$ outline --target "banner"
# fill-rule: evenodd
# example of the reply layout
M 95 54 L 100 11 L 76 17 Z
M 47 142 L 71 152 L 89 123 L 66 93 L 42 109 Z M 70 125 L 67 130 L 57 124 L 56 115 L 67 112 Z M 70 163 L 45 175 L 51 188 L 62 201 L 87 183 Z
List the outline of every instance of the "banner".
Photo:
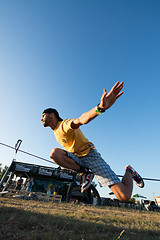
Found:
M 69 181 L 73 181 L 74 177 L 77 175 L 73 172 L 69 170 L 65 170 L 58 168 L 54 168 L 42 166 L 25 163 L 13 161 L 10 167 L 10 171 L 14 173 L 15 174 L 20 174 L 24 176 L 26 175 L 30 177 L 44 177 L 56 179 L 64 181 L 65 180 Z

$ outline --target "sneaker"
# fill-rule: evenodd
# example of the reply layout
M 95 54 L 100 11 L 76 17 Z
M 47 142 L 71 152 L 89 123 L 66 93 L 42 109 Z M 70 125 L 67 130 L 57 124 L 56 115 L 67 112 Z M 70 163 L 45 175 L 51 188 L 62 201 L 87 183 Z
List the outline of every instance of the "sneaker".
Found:
M 126 170 L 128 170 L 132 173 L 133 179 L 137 185 L 141 188 L 145 187 L 144 186 L 144 182 L 141 176 L 129 165 L 127 165 L 126 168 Z
M 83 181 L 81 188 L 81 193 L 85 192 L 90 186 L 92 181 L 94 177 L 95 176 L 91 173 L 87 174 L 84 174 L 82 175 Z

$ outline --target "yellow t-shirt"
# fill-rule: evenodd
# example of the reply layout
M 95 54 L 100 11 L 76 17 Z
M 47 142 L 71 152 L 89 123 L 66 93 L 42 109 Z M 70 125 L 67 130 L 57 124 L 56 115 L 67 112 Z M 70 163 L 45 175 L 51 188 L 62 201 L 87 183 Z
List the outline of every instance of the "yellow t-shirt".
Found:
M 91 148 L 94 148 L 94 145 L 85 137 L 80 129 L 72 129 L 71 127 L 71 123 L 72 123 L 74 119 L 67 119 L 59 122 L 54 130 L 54 132 L 56 139 L 66 151 L 73 153 L 80 157 L 85 156 L 89 153 Z

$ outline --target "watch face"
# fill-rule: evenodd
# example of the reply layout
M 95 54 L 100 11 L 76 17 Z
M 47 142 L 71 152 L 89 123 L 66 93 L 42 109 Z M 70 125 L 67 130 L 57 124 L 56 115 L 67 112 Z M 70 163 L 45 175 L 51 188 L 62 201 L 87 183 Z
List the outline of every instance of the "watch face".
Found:
M 98 109 L 101 113 L 104 112 L 106 111 L 104 110 L 103 109 L 98 107 Z

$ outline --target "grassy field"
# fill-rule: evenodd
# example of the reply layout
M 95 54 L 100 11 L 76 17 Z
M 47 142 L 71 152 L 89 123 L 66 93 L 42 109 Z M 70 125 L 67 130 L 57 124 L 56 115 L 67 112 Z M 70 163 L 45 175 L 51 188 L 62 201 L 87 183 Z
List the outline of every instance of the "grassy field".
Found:
M 46 202 L 42 202 L 30 200 L 25 200 L 10 198 L 6 198 L 0 197 L 0 239 L 7 240 L 82 240 L 118 240 L 116 239 L 125 240 L 153 240 L 160 239 L 160 212 L 149 212 L 130 209 L 111 207 L 99 207 L 64 203 Z

